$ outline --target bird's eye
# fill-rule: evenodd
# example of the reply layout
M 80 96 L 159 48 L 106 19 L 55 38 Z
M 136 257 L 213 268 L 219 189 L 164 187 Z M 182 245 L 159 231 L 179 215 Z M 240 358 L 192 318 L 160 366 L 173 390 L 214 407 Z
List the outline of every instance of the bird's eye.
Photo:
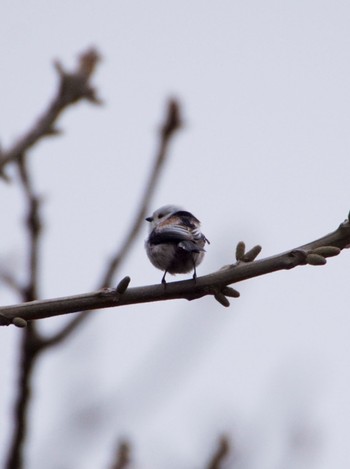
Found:
M 164 214 L 162 213 L 161 212 L 158 216 L 159 218 L 163 218 Z

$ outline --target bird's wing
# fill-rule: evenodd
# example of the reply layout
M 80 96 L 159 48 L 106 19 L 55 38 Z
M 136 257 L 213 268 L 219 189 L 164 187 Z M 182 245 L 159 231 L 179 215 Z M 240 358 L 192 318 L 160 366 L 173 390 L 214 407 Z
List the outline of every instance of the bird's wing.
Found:
M 173 224 L 174 225 L 170 225 L 162 226 L 160 225 L 155 228 L 150 235 L 149 240 L 152 244 L 171 243 L 178 243 L 182 241 L 195 241 L 191 231 L 182 226 Z
M 188 240 L 184 240 L 179 243 L 178 246 L 179 247 L 186 251 L 196 253 L 205 252 L 205 250 L 196 243 L 192 241 Z

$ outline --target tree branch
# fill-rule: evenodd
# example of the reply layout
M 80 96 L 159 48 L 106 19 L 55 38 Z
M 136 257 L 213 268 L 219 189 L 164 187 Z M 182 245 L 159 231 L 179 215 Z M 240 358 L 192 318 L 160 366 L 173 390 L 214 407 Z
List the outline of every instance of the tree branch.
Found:
M 39 248 L 42 225 L 40 210 L 40 198 L 35 193 L 29 172 L 27 166 L 27 160 L 23 155 L 18 160 L 17 164 L 20 177 L 21 185 L 23 189 L 25 201 L 27 205 L 26 225 L 26 229 L 29 239 L 28 254 L 29 252 L 28 266 L 27 285 L 22 288 L 22 296 L 27 302 L 38 298 L 38 274 L 39 252 Z
M 114 275 L 122 261 L 124 260 L 137 236 L 142 226 L 153 195 L 160 179 L 161 171 L 168 155 L 168 149 L 171 142 L 172 138 L 181 127 L 182 123 L 179 104 L 176 100 L 172 99 L 167 103 L 166 115 L 160 130 L 159 146 L 151 172 L 140 201 L 139 208 L 130 227 L 116 253 L 111 259 L 100 285 L 101 287 L 110 286 Z
M 129 467 L 131 461 L 130 450 L 130 446 L 129 442 L 125 441 L 121 441 L 118 445 L 117 452 L 116 450 L 115 460 L 112 465 L 110 469 L 127 469 L 127 467 Z
M 95 90 L 90 83 L 90 79 L 100 57 L 96 50 L 91 49 L 80 55 L 77 67 L 75 71 L 71 73 L 67 73 L 59 62 L 54 63 L 59 76 L 60 82 L 57 93 L 53 100 L 34 126 L 15 143 L 9 150 L 0 152 L 0 174 L 4 175 L 3 171 L 6 165 L 12 162 L 18 161 L 27 151 L 41 139 L 48 136 L 56 135 L 58 131 L 55 127 L 56 121 L 63 110 L 73 104 L 80 100 L 85 99 L 96 104 L 102 103 L 97 96 Z
M 37 333 L 35 323 L 31 323 L 23 332 L 21 339 L 20 354 L 20 362 L 18 382 L 18 386 L 15 399 L 14 408 L 14 419 L 15 427 L 13 431 L 13 435 L 10 442 L 7 460 L 5 464 L 5 469 L 21 469 L 23 466 L 23 446 L 27 433 L 28 423 L 27 418 L 28 410 L 28 406 L 30 402 L 32 391 L 31 379 L 33 371 L 35 365 L 41 349 L 41 340 Z
M 34 320 L 67 314 L 79 311 L 90 310 L 135 304 L 176 299 L 194 300 L 207 295 L 213 295 L 219 301 L 220 293 L 228 302 L 223 305 L 228 307 L 229 303 L 226 296 L 237 297 L 239 293 L 227 286 L 245 280 L 280 270 L 288 270 L 298 266 L 309 264 L 314 265 L 323 265 L 326 261 L 326 257 L 337 255 L 342 249 L 350 247 L 350 223 L 348 219 L 334 231 L 319 239 L 283 253 L 260 260 L 247 262 L 240 260 L 234 264 L 226 266 L 215 272 L 198 278 L 184 281 L 170 283 L 130 288 L 123 291 L 119 288 L 105 288 L 95 292 L 74 296 L 31 302 L 0 308 L 0 325 L 10 325 L 16 317 L 26 320 Z
M 43 343 L 35 323 L 31 323 L 22 333 L 20 349 L 20 364 L 17 393 L 14 407 L 15 425 L 10 445 L 6 467 L 8 469 L 20 469 L 23 465 L 23 445 L 27 431 L 27 417 L 28 407 L 31 396 L 31 377 L 35 364 Z M 19 174 L 19 180 L 23 191 L 25 202 L 27 206 L 26 222 L 25 226 L 28 237 L 28 263 L 27 282 L 22 286 L 18 286 L 18 290 L 24 301 L 34 301 L 38 296 L 38 282 L 39 248 L 41 229 L 40 199 L 36 196 L 28 169 L 26 156 L 23 154 L 17 159 L 16 164 Z M 14 324 L 21 325 L 21 321 L 16 320 Z
M 181 128 L 182 122 L 179 103 L 172 98 L 167 104 L 165 119 L 160 129 L 159 149 L 156 153 L 152 169 L 139 204 L 139 209 L 125 236 L 124 240 L 111 259 L 107 267 L 100 283 L 101 288 L 110 286 L 114 275 L 122 262 L 128 254 L 132 245 L 140 231 L 152 197 L 160 179 L 162 169 L 169 153 L 169 146 L 177 131 Z M 90 313 L 89 308 L 77 308 L 80 314 L 76 316 L 60 330 L 50 338 L 46 339 L 46 346 L 51 346 L 59 344 L 77 330 L 78 327 L 89 317 Z
M 230 452 L 230 443 L 227 437 L 226 436 L 222 436 L 218 441 L 218 445 L 211 459 L 208 464 L 207 469 L 221 469 Z
M 35 193 L 27 163 L 27 151 L 43 137 L 57 133 L 54 124 L 60 113 L 68 106 L 84 98 L 94 102 L 98 102 L 93 89 L 89 84 L 89 80 L 99 57 L 95 51 L 91 50 L 81 56 L 77 69 L 73 74 L 69 74 L 64 71 L 61 65 L 55 64 L 60 76 L 60 84 L 58 92 L 53 101 L 34 127 L 26 134 L 7 152 L 0 153 L 0 174 L 4 177 L 4 167 L 11 162 L 16 164 L 19 174 L 19 181 L 22 187 L 27 208 L 26 223 L 26 230 L 29 239 L 28 248 L 28 269 L 27 280 L 23 287 L 17 282 L 13 282 L 24 301 L 32 301 L 38 299 L 39 244 L 42 224 L 40 210 L 40 199 Z M 20 348 L 20 366 L 17 391 L 14 408 L 14 428 L 6 463 L 6 469 L 21 469 L 23 465 L 23 447 L 27 431 L 27 417 L 31 394 L 31 379 L 36 362 L 39 355 L 46 345 L 46 339 L 41 337 L 35 323 L 31 323 L 22 333 Z M 18 317 L 13 323 L 22 328 L 26 323 Z

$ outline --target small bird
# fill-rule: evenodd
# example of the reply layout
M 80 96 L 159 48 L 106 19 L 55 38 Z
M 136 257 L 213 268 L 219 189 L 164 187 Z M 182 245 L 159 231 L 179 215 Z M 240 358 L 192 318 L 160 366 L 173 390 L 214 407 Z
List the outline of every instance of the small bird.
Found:
M 146 252 L 152 264 L 157 268 L 164 271 L 161 283 L 166 284 L 166 274 L 187 273 L 193 269 L 193 279 L 196 280 L 196 266 L 200 264 L 203 259 L 205 251 L 204 247 L 205 243 L 209 243 L 208 239 L 201 233 L 199 220 L 189 212 L 173 205 L 166 205 L 155 211 L 152 216 L 146 218 L 146 221 L 151 223 L 149 236 L 145 243 Z

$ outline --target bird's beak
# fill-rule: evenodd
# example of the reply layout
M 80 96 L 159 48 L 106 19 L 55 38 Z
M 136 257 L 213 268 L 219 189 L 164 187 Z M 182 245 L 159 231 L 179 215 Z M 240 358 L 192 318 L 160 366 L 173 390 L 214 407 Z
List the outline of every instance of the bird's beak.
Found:
M 147 217 L 145 220 L 149 222 L 152 222 L 153 221 L 153 217 Z

